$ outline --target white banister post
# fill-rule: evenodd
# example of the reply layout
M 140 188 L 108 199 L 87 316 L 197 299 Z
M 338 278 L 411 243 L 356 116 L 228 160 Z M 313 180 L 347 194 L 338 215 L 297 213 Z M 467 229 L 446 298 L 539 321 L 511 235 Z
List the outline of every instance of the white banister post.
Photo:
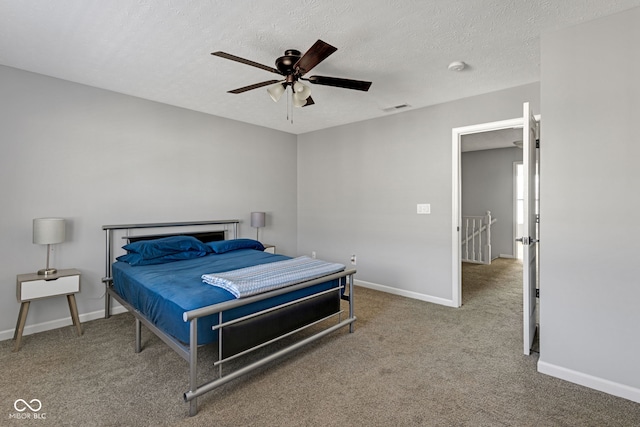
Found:
M 477 261 L 484 262 L 483 253 L 482 237 L 483 225 L 483 218 L 479 218 L 478 239 L 478 256 L 476 260 Z
M 472 223 L 472 259 L 475 260 L 476 260 L 476 247 L 475 243 L 476 225 L 476 220 L 477 219 L 473 218 Z
M 491 212 L 486 210 L 487 224 L 486 228 L 487 232 L 487 236 L 486 240 L 487 242 L 487 246 L 486 255 L 489 257 L 485 261 L 488 265 L 491 261 L 491 255 L 492 257 L 491 248 L 491 225 L 492 221 Z
M 465 248 L 465 259 L 469 260 L 469 218 L 466 218 L 465 223 L 465 241 L 466 245 Z

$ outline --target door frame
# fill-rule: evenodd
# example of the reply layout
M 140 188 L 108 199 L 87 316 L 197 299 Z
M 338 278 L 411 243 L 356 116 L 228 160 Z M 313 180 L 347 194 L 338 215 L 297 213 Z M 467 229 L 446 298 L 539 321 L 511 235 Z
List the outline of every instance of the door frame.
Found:
M 530 355 L 535 338 L 537 326 L 537 310 L 538 246 L 539 237 L 537 229 L 538 218 L 537 213 L 538 200 L 535 199 L 538 192 L 538 166 L 539 162 L 538 157 L 537 142 L 539 127 L 539 120 L 532 116 L 529 102 L 523 104 L 523 117 L 524 121 L 523 136 L 524 208 L 523 253 L 523 350 L 525 355 Z
M 513 161 L 513 193 L 512 197 L 513 201 L 513 211 L 512 215 L 513 219 L 512 238 L 512 251 L 514 259 L 518 259 L 518 246 L 519 242 L 515 241 L 518 234 L 517 202 L 517 194 L 518 190 L 517 185 L 517 170 L 519 165 L 523 165 L 523 161 Z
M 451 301 L 453 307 L 460 307 L 462 303 L 461 260 L 461 248 L 460 229 L 462 220 L 461 213 L 461 139 L 463 135 L 487 132 L 513 128 L 522 128 L 524 124 L 523 116 L 511 119 L 453 128 L 452 133 L 452 245 L 452 296 Z M 535 115 L 536 120 L 540 121 L 540 115 Z

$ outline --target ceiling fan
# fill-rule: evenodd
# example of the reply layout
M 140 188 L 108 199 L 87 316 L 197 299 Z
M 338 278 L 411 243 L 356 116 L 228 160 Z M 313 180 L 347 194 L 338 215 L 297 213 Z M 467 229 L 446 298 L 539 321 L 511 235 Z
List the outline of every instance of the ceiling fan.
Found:
M 309 87 L 301 83 L 300 80 L 315 84 L 364 91 L 368 91 L 372 82 L 324 76 L 311 76 L 305 79 L 303 76 L 338 49 L 321 40 L 317 40 L 311 48 L 302 56 L 299 50 L 292 49 L 286 50 L 283 55 L 275 60 L 275 68 L 220 51 L 210 53 L 213 55 L 255 67 L 284 76 L 284 80 L 270 80 L 228 91 L 228 93 L 238 94 L 265 86 L 274 85 L 267 89 L 273 100 L 277 102 L 285 91 L 288 85 L 292 87 L 294 106 L 301 107 L 314 104 Z

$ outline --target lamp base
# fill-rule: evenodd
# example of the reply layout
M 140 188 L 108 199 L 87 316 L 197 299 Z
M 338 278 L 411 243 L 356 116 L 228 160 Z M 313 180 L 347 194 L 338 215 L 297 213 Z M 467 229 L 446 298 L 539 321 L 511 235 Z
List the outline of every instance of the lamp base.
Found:
M 49 276 L 53 275 L 57 273 L 57 269 L 53 268 L 48 268 L 44 269 L 38 270 L 37 274 L 40 275 Z

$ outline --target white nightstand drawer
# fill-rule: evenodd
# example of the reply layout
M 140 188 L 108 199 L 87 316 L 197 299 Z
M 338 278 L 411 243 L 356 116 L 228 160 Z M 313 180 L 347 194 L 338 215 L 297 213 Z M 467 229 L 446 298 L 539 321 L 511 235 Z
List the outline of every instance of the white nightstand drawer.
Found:
M 78 275 L 73 275 L 71 276 L 59 277 L 52 280 L 45 280 L 45 279 L 29 281 L 22 281 L 20 289 L 21 289 L 20 300 L 23 301 L 46 297 L 57 295 L 64 295 L 79 292 L 80 276 Z

